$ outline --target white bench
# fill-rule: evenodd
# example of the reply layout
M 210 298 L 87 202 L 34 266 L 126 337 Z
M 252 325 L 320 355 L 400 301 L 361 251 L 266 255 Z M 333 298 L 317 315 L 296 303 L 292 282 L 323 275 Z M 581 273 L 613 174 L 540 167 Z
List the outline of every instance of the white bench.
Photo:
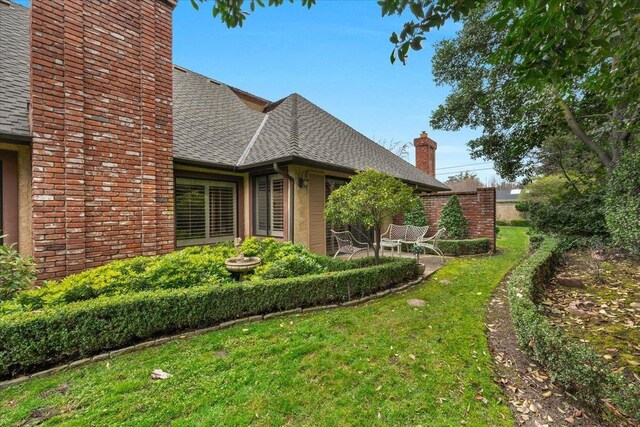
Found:
M 386 232 L 381 235 L 381 249 L 390 249 L 393 255 L 393 251 L 395 248 L 400 255 L 402 244 L 413 245 L 424 239 L 428 231 L 429 227 L 425 226 L 400 225 L 390 224 Z

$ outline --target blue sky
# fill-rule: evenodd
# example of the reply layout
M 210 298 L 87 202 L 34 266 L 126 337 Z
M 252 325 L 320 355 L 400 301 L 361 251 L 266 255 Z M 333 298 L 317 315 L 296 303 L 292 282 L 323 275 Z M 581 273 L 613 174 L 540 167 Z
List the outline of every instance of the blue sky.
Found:
M 444 181 L 449 173 L 461 170 L 483 169 L 492 166 L 481 160 L 471 160 L 465 143 L 480 132 L 476 131 L 443 132 L 429 129 L 429 115 L 445 98 L 450 88 L 435 86 L 431 72 L 432 43 L 437 40 L 452 37 L 458 27 L 452 24 L 429 36 L 422 51 L 412 52 L 407 65 L 391 64 L 389 58 L 392 46 L 388 40 L 392 31 L 401 29 L 404 19 L 400 17 L 381 17 L 379 7 L 374 0 L 321 0 L 309 10 L 298 4 L 286 4 L 277 8 L 258 9 L 247 18 L 243 28 L 229 29 L 211 16 L 212 3 L 202 5 L 199 12 L 192 8 L 189 0 L 181 0 L 174 13 L 174 63 L 271 100 L 277 100 L 295 91 L 374 140 L 411 142 L 425 129 L 438 144 L 437 159 L 438 178 Z M 493 170 L 476 171 L 482 180 L 493 176 Z M 413 147 L 409 161 L 413 162 Z M 453 167 L 470 164 L 474 166 Z

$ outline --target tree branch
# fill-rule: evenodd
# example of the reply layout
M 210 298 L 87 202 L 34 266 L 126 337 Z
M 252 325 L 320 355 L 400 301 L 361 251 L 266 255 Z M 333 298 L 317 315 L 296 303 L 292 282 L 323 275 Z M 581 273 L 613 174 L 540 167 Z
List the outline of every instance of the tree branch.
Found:
M 573 112 L 563 99 L 556 93 L 556 97 L 561 108 L 564 114 L 565 119 L 572 132 L 583 142 L 597 155 L 601 162 L 608 170 L 612 169 L 613 165 L 611 157 L 590 137 L 586 133 L 579 124 Z

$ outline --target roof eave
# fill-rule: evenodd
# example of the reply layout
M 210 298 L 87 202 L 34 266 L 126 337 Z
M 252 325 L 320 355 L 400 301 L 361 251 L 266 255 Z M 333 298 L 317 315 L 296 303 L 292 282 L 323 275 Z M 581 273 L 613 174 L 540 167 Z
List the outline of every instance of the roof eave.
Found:
M 33 139 L 32 135 L 22 134 L 9 133 L 0 131 L 0 141 L 3 142 L 15 143 L 25 145 L 30 145 Z

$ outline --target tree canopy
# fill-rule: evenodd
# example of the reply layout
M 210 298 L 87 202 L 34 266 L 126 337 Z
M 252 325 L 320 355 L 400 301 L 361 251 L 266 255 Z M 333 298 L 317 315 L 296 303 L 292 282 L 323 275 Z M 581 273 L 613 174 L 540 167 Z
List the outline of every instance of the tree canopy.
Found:
M 437 43 L 433 63 L 433 72 L 437 84 L 452 86 L 452 92 L 431 116 L 431 125 L 437 129 L 457 130 L 463 127 L 482 128 L 483 134 L 469 143 L 473 156 L 491 159 L 502 176 L 512 179 L 519 175 L 532 173 L 539 160 L 536 156 L 550 138 L 570 136 L 572 140 L 564 140 L 574 147 L 584 146 L 605 169 L 611 171 L 624 153 L 637 150 L 640 106 L 638 99 L 640 75 L 635 63 L 640 56 L 640 30 L 635 12 L 640 13 L 639 5 L 629 2 L 620 2 L 623 13 L 632 24 L 622 24 L 613 18 L 602 21 L 598 14 L 616 14 L 620 8 L 582 11 L 586 16 L 576 14 L 576 10 L 566 11 L 572 1 L 553 3 L 547 15 L 557 26 L 553 32 L 546 22 L 540 23 L 533 15 L 541 11 L 532 6 L 522 6 L 521 15 L 516 15 L 502 2 L 488 2 L 484 7 L 471 10 L 464 18 L 464 25 L 455 38 Z M 578 24 L 589 18 L 600 25 L 607 25 L 612 34 L 617 34 L 618 29 L 610 27 L 620 24 L 630 46 L 635 46 L 635 55 L 631 54 L 628 47 L 613 49 L 620 41 L 609 40 L 609 57 L 595 44 L 604 45 L 602 29 L 582 40 L 576 32 L 589 30 Z M 549 50 L 548 54 L 540 57 L 529 51 L 531 43 L 536 49 Z M 531 25 L 526 37 L 520 19 Z M 545 47 L 534 42 L 540 38 L 547 40 L 549 46 Z M 576 65 L 571 57 L 575 54 L 582 62 Z M 520 43 L 516 43 L 514 33 L 521 36 Z M 565 46 L 565 33 L 572 42 Z M 619 85 L 610 85 L 613 80 L 619 81 Z

